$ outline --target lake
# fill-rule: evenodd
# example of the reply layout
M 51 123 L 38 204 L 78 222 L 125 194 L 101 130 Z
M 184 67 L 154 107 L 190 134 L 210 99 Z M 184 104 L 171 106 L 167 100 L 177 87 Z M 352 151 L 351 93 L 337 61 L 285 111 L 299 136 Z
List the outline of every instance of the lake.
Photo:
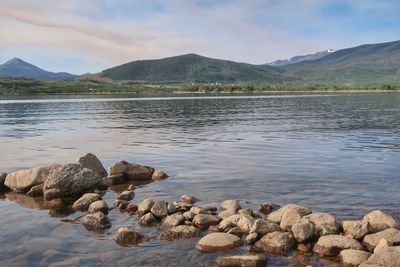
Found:
M 5 97 L 0 98 L 0 171 L 8 172 L 49 163 L 68 163 L 88 152 L 96 154 L 107 168 L 120 159 L 145 164 L 166 171 L 171 177 L 166 180 L 146 185 L 135 190 L 134 204 L 146 198 L 175 201 L 183 194 L 191 194 L 200 199 L 199 205 L 216 205 L 223 200 L 231 198 L 241 200 L 242 207 L 257 208 L 262 202 L 271 202 L 279 204 L 296 203 L 310 207 L 315 211 L 328 212 L 340 219 L 358 219 L 373 209 L 380 209 L 399 219 L 400 211 L 400 93 L 337 93 L 333 94 L 297 94 L 250 96 L 163 97 L 143 98 L 113 96 Z M 139 227 L 137 216 L 131 217 L 116 210 L 111 211 L 112 228 L 104 234 L 89 233 L 81 224 L 66 223 L 64 219 L 75 219 L 84 213 L 58 214 L 45 208 L 42 201 L 22 195 L 9 193 L 0 195 L 0 266 L 64 266 L 79 265 L 102 266 L 212 266 L 219 254 L 203 254 L 195 250 L 196 240 L 166 242 L 157 240 L 157 232 L 153 229 Z M 151 237 L 150 241 L 135 247 L 121 247 L 112 240 L 112 232 L 123 226 L 134 226 Z M 271 255 L 268 266 L 281 266 L 285 264 L 304 266 L 311 261 L 317 266 L 337 266 L 333 263 L 295 255 L 289 259 Z M 104 198 L 110 206 L 117 195 L 117 191 L 110 190 Z

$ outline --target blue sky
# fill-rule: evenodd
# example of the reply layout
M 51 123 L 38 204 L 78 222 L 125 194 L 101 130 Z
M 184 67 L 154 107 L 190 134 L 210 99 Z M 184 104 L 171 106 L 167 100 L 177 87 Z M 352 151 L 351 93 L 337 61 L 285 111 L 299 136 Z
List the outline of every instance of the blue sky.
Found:
M 260 64 L 301 54 L 311 53 L 328 49 L 340 49 L 367 43 L 375 43 L 400 40 L 400 0 L 355 0 L 351 1 L 339 0 L 203 0 L 142 0 L 88 0 L 84 1 L 72 0 L 65 1 L 43 0 L 34 1 L 20 0 L 0 0 L 0 62 L 4 62 L 13 57 L 19 57 L 38 66 L 51 71 L 66 71 L 78 74 L 88 72 L 94 73 L 119 64 L 140 59 L 152 59 L 188 53 L 196 53 L 211 57 Z

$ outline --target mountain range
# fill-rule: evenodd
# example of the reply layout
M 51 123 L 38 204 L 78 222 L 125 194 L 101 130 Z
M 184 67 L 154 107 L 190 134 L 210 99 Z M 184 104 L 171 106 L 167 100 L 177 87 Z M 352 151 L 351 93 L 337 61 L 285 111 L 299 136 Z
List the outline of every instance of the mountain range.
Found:
M 291 64 L 298 63 L 304 61 L 308 61 L 318 59 L 327 55 L 331 53 L 336 52 L 332 49 L 329 49 L 324 51 L 315 53 L 313 54 L 309 54 L 305 55 L 295 56 L 289 59 L 281 60 L 277 60 L 270 63 L 268 63 L 268 65 L 275 66 L 280 67 L 278 66 L 283 66 Z

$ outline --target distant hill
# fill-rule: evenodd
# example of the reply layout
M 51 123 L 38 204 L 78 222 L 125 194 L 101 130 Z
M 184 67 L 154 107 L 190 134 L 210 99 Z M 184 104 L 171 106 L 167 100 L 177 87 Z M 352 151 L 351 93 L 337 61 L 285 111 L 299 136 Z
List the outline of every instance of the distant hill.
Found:
M 103 71 L 99 76 L 117 80 L 132 80 L 139 81 L 181 83 L 187 82 L 202 83 L 228 83 L 257 81 L 267 82 L 284 80 L 289 78 L 282 76 L 282 70 L 272 66 L 258 66 L 244 63 L 240 63 L 226 60 L 222 60 L 205 57 L 194 54 L 188 54 L 156 60 L 143 60 L 135 61 L 112 68 Z
M 318 59 L 282 66 L 280 67 L 285 70 L 287 75 L 293 76 L 301 78 L 302 82 L 310 84 L 355 86 L 371 86 L 387 84 L 400 84 L 400 41 L 384 43 L 363 45 L 351 48 L 336 51 Z
M 63 72 L 56 73 L 46 71 L 37 67 L 18 58 L 13 58 L 5 63 L 0 65 L 0 76 L 17 77 L 23 77 L 40 79 L 47 80 L 68 80 L 73 79 L 77 76 L 67 73 Z
M 274 66 L 278 66 L 277 67 L 291 64 L 298 63 L 303 61 L 319 59 L 320 58 L 330 54 L 331 53 L 335 52 L 334 50 L 330 49 L 312 54 L 303 55 L 291 57 L 290 59 L 281 60 L 277 60 L 270 63 L 267 64 L 269 65 Z

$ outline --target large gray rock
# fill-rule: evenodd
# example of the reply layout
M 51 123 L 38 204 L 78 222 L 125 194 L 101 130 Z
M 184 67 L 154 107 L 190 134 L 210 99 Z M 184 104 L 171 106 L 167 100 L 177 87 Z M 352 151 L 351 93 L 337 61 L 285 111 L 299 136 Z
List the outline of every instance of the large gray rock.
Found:
M 381 239 L 384 239 L 396 246 L 396 245 L 400 245 L 400 230 L 394 228 L 390 228 L 383 231 L 372 234 L 366 235 L 363 240 L 363 243 L 368 249 L 371 253 L 378 244 Z
M 214 252 L 227 251 L 233 249 L 242 245 L 243 241 L 238 237 L 234 235 L 226 233 L 210 233 L 199 240 L 197 244 L 197 249 L 203 252 Z
M 139 203 L 138 207 L 138 211 L 139 215 L 143 215 L 149 212 L 150 212 L 151 208 L 154 206 L 155 202 L 153 200 L 149 199 L 144 199 L 143 201 Z
M 4 184 L 6 186 L 17 190 L 26 192 L 32 187 L 36 185 L 43 184 L 48 177 L 55 172 L 57 172 L 61 167 L 61 165 L 55 164 L 51 164 L 49 165 L 43 166 L 29 169 L 21 170 L 8 174 L 5 179 Z
M 46 196 L 46 191 L 51 189 L 55 189 L 59 191 L 59 197 L 74 196 L 80 195 L 86 192 L 91 191 L 97 188 L 103 188 L 105 184 L 102 178 L 98 172 L 85 168 L 82 169 L 79 164 L 66 164 L 61 168 L 57 169 L 53 172 L 51 172 L 44 184 L 44 192 Z
M 321 236 L 318 241 L 315 245 L 314 248 L 314 252 L 318 254 L 321 257 L 336 256 L 343 250 L 348 249 L 363 250 L 363 246 L 356 240 L 351 238 L 339 235 L 324 235 L 326 236 Z
M 336 220 L 331 214 L 327 213 L 315 213 L 305 216 L 300 221 L 304 223 L 308 222 L 312 222 L 314 224 L 315 228 L 315 235 L 318 236 L 331 235 L 339 233 L 339 229 L 340 229 L 339 225 Z
M 296 242 L 291 234 L 287 232 L 283 232 L 275 231 L 276 232 L 269 233 L 265 235 L 259 240 L 255 243 L 255 247 L 262 249 L 268 253 L 276 254 L 281 255 L 286 255 L 291 249 L 295 248 L 296 244 Z
M 161 219 L 162 219 L 168 216 L 168 214 L 167 203 L 164 201 L 156 201 L 154 205 L 152 206 L 151 211 L 151 212 L 156 218 Z
M 248 255 L 243 255 L 223 256 L 219 257 L 217 263 L 219 267 L 262 267 L 266 266 L 267 260 L 267 256 L 264 254 L 250 254 Z
M 388 247 L 383 249 L 369 257 L 367 261 L 363 262 L 360 266 L 361 267 L 399 267 L 400 265 L 400 246 L 395 246 L 393 247 Z
M 340 253 L 340 259 L 343 265 L 344 264 L 346 266 L 350 266 L 354 267 L 358 266 L 363 262 L 367 260 L 373 254 L 364 251 L 351 249 L 345 249 L 347 250 L 342 250 Z
M 199 214 L 195 216 L 192 221 L 192 224 L 198 228 L 203 229 L 208 229 L 210 226 L 217 225 L 220 221 L 216 216 L 208 214 Z
M 369 223 L 371 227 L 369 233 L 374 233 L 379 232 L 385 230 L 389 228 L 396 228 L 398 227 L 397 223 L 394 219 L 394 218 L 387 214 L 379 210 L 374 210 L 363 217 L 363 222 L 369 222 Z
M 239 202 L 236 200 L 226 200 L 224 201 L 220 204 L 220 207 L 225 210 L 234 210 L 239 211 L 237 210 L 241 209 Z
M 146 166 L 133 163 L 129 163 L 125 161 L 121 161 L 116 163 L 111 167 L 110 166 L 109 173 L 111 175 L 120 174 L 124 175 L 130 179 L 135 180 L 151 180 L 154 172 L 154 168 Z
M 182 239 L 186 239 L 195 237 L 199 235 L 200 231 L 200 230 L 193 226 L 183 225 L 179 225 L 168 230 L 160 235 L 160 239 L 165 240 Z
M 146 238 L 142 235 L 134 230 L 127 227 L 122 227 L 124 228 L 120 228 L 113 234 L 113 238 L 118 244 L 123 245 L 136 245 L 146 240 Z
M 307 207 L 295 204 L 288 204 L 283 207 L 269 214 L 267 218 L 268 218 L 268 220 L 273 222 L 277 224 L 280 224 L 283 216 L 288 210 L 296 210 L 302 217 L 312 213 L 312 211 L 308 208 Z
M 107 228 L 111 227 L 111 223 L 109 219 L 106 215 L 101 212 L 97 212 L 93 214 L 87 214 L 87 215 L 83 217 L 82 222 L 86 229 L 94 231 L 103 230 Z
M 102 199 L 100 195 L 96 193 L 87 193 L 82 196 L 82 197 L 75 201 L 75 202 L 72 207 L 75 211 L 87 211 L 90 205 L 94 202 Z
M 271 222 L 261 219 L 257 219 L 253 224 L 250 230 L 250 233 L 256 233 L 261 236 L 264 236 L 265 234 L 277 231 L 281 230 L 280 229 L 279 225 L 275 224 L 276 223 Z
M 100 177 L 105 177 L 107 176 L 107 172 L 101 162 L 94 154 L 89 153 L 85 155 L 78 158 L 76 163 L 80 165 L 82 169 L 83 168 L 87 168 L 93 170 L 97 172 L 102 176 Z
M 313 223 L 311 222 L 305 222 L 301 223 L 293 224 L 291 229 L 295 239 L 296 239 L 297 242 L 302 243 L 306 242 L 312 239 L 315 235 L 315 227 Z

